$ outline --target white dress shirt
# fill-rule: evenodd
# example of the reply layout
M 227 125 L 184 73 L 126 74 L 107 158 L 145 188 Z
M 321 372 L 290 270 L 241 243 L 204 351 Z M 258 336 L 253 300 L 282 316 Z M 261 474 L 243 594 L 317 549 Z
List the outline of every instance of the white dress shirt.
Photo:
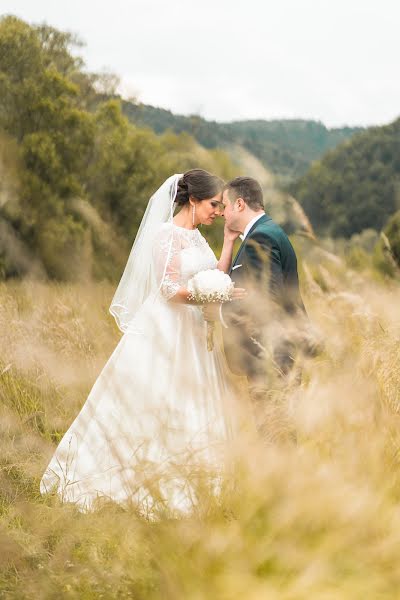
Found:
M 265 215 L 265 211 L 261 213 L 256 215 L 247 225 L 242 235 L 238 236 L 240 237 L 242 241 L 246 238 L 250 230 L 253 226 L 261 217 Z

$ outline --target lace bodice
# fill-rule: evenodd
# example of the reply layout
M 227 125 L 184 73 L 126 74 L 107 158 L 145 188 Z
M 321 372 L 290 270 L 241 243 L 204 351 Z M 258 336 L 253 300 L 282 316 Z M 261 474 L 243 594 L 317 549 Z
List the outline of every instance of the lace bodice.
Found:
M 187 283 L 192 276 L 200 271 L 217 267 L 217 260 L 206 240 L 201 234 L 198 229 L 190 230 L 171 223 L 164 223 L 160 229 L 153 251 L 153 258 L 157 282 L 164 297 L 168 300 L 176 294 L 180 287 L 186 287 Z

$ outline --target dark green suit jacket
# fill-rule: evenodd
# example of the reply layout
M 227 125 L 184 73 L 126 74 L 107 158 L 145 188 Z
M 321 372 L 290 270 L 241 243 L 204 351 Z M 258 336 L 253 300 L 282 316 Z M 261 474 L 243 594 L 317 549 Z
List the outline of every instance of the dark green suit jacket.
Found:
M 272 319 L 283 319 L 298 312 L 305 313 L 304 306 L 300 295 L 296 254 L 290 241 L 281 227 L 265 214 L 253 225 L 240 247 L 231 267 L 230 275 L 237 288 L 242 287 L 248 291 L 247 300 L 224 304 L 222 311 L 223 319 L 228 326 L 224 331 L 224 341 L 226 357 L 233 371 L 250 376 L 261 367 L 258 363 L 264 359 L 261 332 Z

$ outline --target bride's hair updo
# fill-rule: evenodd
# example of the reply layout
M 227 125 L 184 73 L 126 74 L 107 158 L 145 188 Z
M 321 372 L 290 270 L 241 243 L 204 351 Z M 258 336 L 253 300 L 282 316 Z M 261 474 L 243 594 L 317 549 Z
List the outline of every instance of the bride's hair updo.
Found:
M 189 197 L 199 200 L 203 200 L 212 198 L 222 191 L 224 186 L 223 180 L 217 176 L 210 173 L 202 169 L 196 168 L 186 172 L 178 182 L 177 192 L 175 201 L 178 206 L 183 206 L 189 202 Z

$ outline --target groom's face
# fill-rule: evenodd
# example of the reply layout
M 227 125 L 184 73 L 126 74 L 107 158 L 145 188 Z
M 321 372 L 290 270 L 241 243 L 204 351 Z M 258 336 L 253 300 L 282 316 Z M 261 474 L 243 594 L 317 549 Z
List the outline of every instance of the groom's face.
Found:
M 223 194 L 224 216 L 227 225 L 231 230 L 240 231 L 240 226 L 241 214 L 238 209 L 238 205 L 237 201 L 231 201 L 229 194 L 229 190 L 225 190 Z

